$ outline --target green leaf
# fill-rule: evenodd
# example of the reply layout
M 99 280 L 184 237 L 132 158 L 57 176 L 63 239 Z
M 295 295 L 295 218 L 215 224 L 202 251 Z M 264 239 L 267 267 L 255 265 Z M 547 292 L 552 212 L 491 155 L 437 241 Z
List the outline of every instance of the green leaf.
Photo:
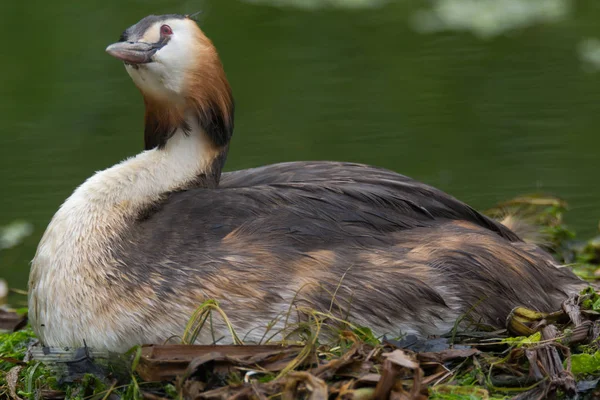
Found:
M 596 311 L 600 311 L 600 298 L 599 298 L 593 303 L 592 308 L 592 310 Z
M 596 351 L 595 353 L 591 354 L 576 354 L 571 356 L 571 367 L 572 373 L 576 375 L 583 374 L 591 374 L 600 371 L 600 352 Z
M 502 340 L 502 342 L 513 346 L 520 347 L 524 346 L 538 343 L 541 339 L 541 332 L 537 332 L 527 337 L 522 336 L 506 338 Z
M 380 342 L 375 336 L 371 329 L 367 327 L 358 326 L 357 328 L 353 330 L 353 333 L 355 333 L 359 339 L 367 343 L 372 345 L 376 345 L 380 344 Z

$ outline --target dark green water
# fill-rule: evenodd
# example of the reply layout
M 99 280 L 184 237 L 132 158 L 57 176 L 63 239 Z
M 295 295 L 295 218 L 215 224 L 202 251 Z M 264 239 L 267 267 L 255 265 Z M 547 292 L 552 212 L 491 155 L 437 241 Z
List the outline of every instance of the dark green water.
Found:
M 486 41 L 468 33 L 417 34 L 410 26 L 410 16 L 424 1 L 402 0 L 378 9 L 302 11 L 298 9 L 253 5 L 232 0 L 192 1 L 126 1 L 86 2 L 1 1 L 0 30 L 3 40 L 0 49 L 0 227 L 18 218 L 34 223 L 35 233 L 17 247 L 0 252 L 0 275 L 14 287 L 25 288 L 29 264 L 39 239 L 55 210 L 86 177 L 142 150 L 142 98 L 119 62 L 104 53 L 105 47 L 118 38 L 123 29 L 150 13 L 205 11 L 201 25 L 219 49 L 237 101 L 236 128 L 227 169 L 232 170 L 283 161 L 317 159 L 348 160 L 384 166 L 436 186 L 481 209 L 513 196 L 540 190 L 564 197 L 571 205 L 568 222 L 583 236 L 594 234 L 600 215 L 599 155 L 600 143 L 600 74 L 585 70 L 577 52 L 578 44 L 586 37 L 600 37 L 600 4 L 598 0 L 578 1 L 571 15 L 562 21 L 537 25 Z

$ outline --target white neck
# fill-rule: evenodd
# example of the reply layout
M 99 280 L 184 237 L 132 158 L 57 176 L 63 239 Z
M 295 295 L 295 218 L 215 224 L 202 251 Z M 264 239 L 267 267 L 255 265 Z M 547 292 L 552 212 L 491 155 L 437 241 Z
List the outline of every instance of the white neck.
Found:
M 88 201 L 92 201 L 102 204 L 110 211 L 114 207 L 124 206 L 131 211 L 136 211 L 160 199 L 165 193 L 182 188 L 195 179 L 202 173 L 207 171 L 215 153 L 203 139 L 203 135 L 193 132 L 188 135 L 178 130 L 163 149 L 154 149 L 145 151 L 106 170 L 99 172 L 79 187 L 63 207 L 73 198 L 83 197 Z
M 98 289 L 117 267 L 110 253 L 110 247 L 140 212 L 161 199 L 165 193 L 182 188 L 188 185 L 209 168 L 216 152 L 206 141 L 204 134 L 197 129 L 186 136 L 183 131 L 177 131 L 164 148 L 145 151 L 112 167 L 97 173 L 80 186 L 64 203 L 52 219 L 40 243 L 32 264 L 30 276 L 30 315 L 34 328 L 46 343 L 58 343 L 64 341 L 78 342 L 78 337 L 66 338 L 63 332 L 77 332 L 94 324 L 94 304 L 101 308 L 109 295 Z M 81 315 L 75 319 L 69 316 L 76 304 L 83 301 L 92 307 L 88 310 L 80 310 Z M 78 326 L 48 326 L 48 321 L 61 321 Z M 95 288 L 91 293 L 87 282 L 97 282 Z

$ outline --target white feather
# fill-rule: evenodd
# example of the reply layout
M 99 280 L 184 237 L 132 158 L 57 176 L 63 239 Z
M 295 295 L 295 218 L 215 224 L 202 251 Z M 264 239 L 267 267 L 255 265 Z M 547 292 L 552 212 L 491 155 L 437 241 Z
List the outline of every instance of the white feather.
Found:
M 136 215 L 141 210 L 160 199 L 162 194 L 182 187 L 206 170 L 213 151 L 200 133 L 186 135 L 179 130 L 163 150 L 153 149 L 142 153 L 94 175 L 76 189 L 60 208 L 51 221 L 40 243 L 32 264 L 30 279 L 30 316 L 32 325 L 45 345 L 62 347 L 86 344 L 91 347 L 127 350 L 132 340 L 151 341 L 157 337 L 169 337 L 158 327 L 135 338 L 121 330 L 131 326 L 131 313 L 116 312 L 122 305 L 117 299 L 111 298 L 107 289 L 107 279 L 117 267 L 116 262 L 112 259 L 109 247 L 125 228 L 127 219 Z M 139 299 L 141 305 L 148 299 Z

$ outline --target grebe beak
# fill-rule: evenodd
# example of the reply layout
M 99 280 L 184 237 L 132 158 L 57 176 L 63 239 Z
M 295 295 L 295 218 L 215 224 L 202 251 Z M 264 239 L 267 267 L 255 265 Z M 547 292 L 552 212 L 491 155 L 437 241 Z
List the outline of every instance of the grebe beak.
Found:
M 112 56 L 128 64 L 143 64 L 153 62 L 152 57 L 160 47 L 155 44 L 140 42 L 118 42 L 108 46 L 105 51 Z

